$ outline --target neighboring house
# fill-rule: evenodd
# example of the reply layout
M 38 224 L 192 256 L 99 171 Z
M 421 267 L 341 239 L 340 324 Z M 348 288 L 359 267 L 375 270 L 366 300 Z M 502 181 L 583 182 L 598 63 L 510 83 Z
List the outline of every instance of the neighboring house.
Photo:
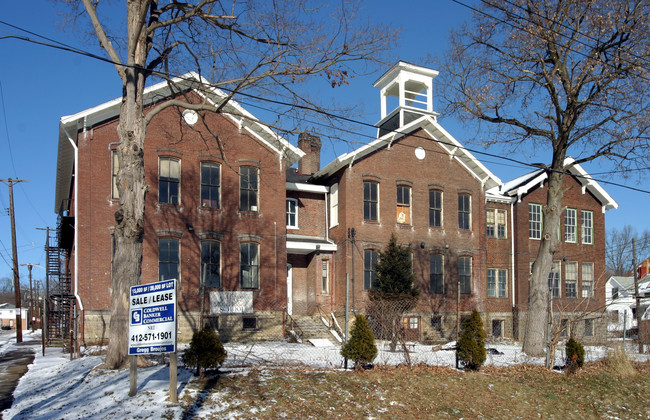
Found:
M 0 306 L 0 326 L 5 327 L 15 328 L 16 324 L 16 318 L 17 310 L 14 304 L 8 303 L 2 303 Z M 20 314 L 21 318 L 22 328 L 23 330 L 28 328 L 28 308 L 21 308 Z
M 621 332 L 625 329 L 631 329 L 637 327 L 636 314 L 636 303 L 634 287 L 634 278 L 623 276 L 611 276 L 606 283 L 606 305 L 608 317 L 608 331 L 614 331 Z
M 486 329 L 492 336 L 522 339 L 531 262 L 536 256 L 542 229 L 542 209 L 546 201 L 547 174 L 539 169 L 505 184 L 439 124 L 433 105 L 433 80 L 439 72 L 399 61 L 373 84 L 380 90 L 381 115 L 376 139 L 320 167 L 321 141 L 313 135 L 300 135 L 297 148 L 272 132 L 233 101 L 222 114 L 204 117 L 212 132 L 218 134 L 224 148 L 220 150 L 203 125 L 172 107 L 154 118 L 148 128 L 144 154 L 147 185 L 142 275 L 142 282 L 179 278 L 180 339 L 189 340 L 191 331 L 201 327 L 201 307 L 222 337 L 233 338 L 281 338 L 286 315 L 342 315 L 346 302 L 346 280 L 350 278 L 349 309 L 363 312 L 376 279 L 374 264 L 393 233 L 411 250 L 416 283 L 421 292 L 418 304 L 404 316 L 403 324 L 411 340 L 447 339 L 454 337 L 458 307 L 463 316 L 475 308 L 482 314 Z M 115 100 L 60 120 L 56 210 L 61 216 L 59 245 L 64 251 L 62 271 L 72 274 L 70 289 L 81 315 L 80 333 L 87 342 L 104 338 L 109 319 L 113 216 L 119 205 L 115 187 L 117 134 L 120 99 Z M 576 163 L 564 179 L 564 213 L 558 231 L 560 241 L 549 283 L 553 297 L 553 310 L 559 320 L 571 319 L 574 332 L 588 341 L 606 328 L 597 318 L 605 306 L 604 212 L 618 204 Z M 146 89 L 146 105 L 173 98 L 164 83 Z M 216 89 L 207 98 L 218 104 L 224 95 Z M 192 95 L 192 83 L 185 83 L 188 94 Z

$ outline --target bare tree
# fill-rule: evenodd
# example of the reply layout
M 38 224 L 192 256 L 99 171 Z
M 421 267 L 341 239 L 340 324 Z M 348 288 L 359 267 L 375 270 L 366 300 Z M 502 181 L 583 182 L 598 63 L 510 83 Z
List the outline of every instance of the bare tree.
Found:
M 126 363 L 129 287 L 140 282 L 146 186 L 143 159 L 144 142 L 147 126 L 160 111 L 171 106 L 205 112 L 220 112 L 235 93 L 244 92 L 254 95 L 272 95 L 273 99 L 296 106 L 283 109 L 284 113 L 318 106 L 300 91 L 300 82 L 312 76 L 324 76 L 333 87 L 345 83 L 353 74 L 353 63 L 360 61 L 370 62 L 378 58 L 395 37 L 395 32 L 358 19 L 359 5 L 352 1 L 342 1 L 334 6 L 305 0 L 270 2 L 263 0 L 204 0 L 183 2 L 156 0 L 128 0 L 122 16 L 114 16 L 115 8 L 98 0 L 68 3 L 74 9 L 70 15 L 76 19 L 85 16 L 91 20 L 94 34 L 115 68 L 122 82 L 122 101 L 117 132 L 120 143 L 117 150 L 120 167 L 117 175 L 120 206 L 115 215 L 115 254 L 112 265 L 112 302 L 109 332 L 109 346 L 105 364 L 113 369 Z M 156 104 L 149 109 L 143 107 L 143 89 L 151 76 L 168 80 L 173 93 L 182 94 L 172 83 L 173 75 L 184 73 L 189 70 L 195 71 L 228 94 L 221 103 L 214 104 L 189 96 Z M 195 84 L 194 89 L 209 88 Z M 122 27 L 115 22 L 126 22 Z
M 648 252 L 650 249 L 650 231 L 645 231 L 641 234 L 637 233 L 636 229 L 630 225 L 625 225 L 622 229 L 613 228 L 608 230 L 606 238 L 606 264 L 609 274 L 613 276 L 624 276 L 629 274 L 633 270 L 632 239 L 636 239 L 637 243 L 637 258 L 642 260 L 648 257 Z
M 620 170 L 635 165 L 648 168 L 643 158 L 648 155 L 648 122 L 650 102 L 646 100 L 650 83 L 650 31 L 648 18 L 650 3 L 645 0 L 618 1 L 598 0 L 482 0 L 479 8 L 475 9 L 471 24 L 451 33 L 450 50 L 441 76 L 449 77 L 442 100 L 447 101 L 448 111 L 470 122 L 478 120 L 486 127 L 487 144 L 502 143 L 506 148 L 535 150 L 549 161 L 538 165 L 548 173 L 547 202 L 543 210 L 543 231 L 538 254 L 532 268 L 523 350 L 529 355 L 542 356 L 544 349 L 544 331 L 548 289 L 547 280 L 558 241 L 557 228 L 562 211 L 563 179 L 570 163 L 565 159 L 572 155 L 579 164 L 597 159 L 610 161 Z
M 4 294 L 11 293 L 13 290 L 13 278 L 7 277 L 4 277 L 0 278 L 0 294 Z

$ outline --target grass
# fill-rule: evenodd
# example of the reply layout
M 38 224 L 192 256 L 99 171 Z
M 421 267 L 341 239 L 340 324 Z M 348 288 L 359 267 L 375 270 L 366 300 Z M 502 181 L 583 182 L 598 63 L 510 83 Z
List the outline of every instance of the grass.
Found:
M 257 370 L 253 369 L 241 374 L 230 373 L 191 382 L 183 403 L 187 418 L 295 418 L 308 419 L 337 418 L 398 418 L 402 419 L 435 418 L 465 419 L 554 418 L 570 419 L 605 418 L 650 419 L 650 406 L 647 402 L 647 391 L 650 387 L 650 363 L 634 364 L 633 369 L 639 374 L 621 375 L 607 360 L 587 363 L 584 368 L 571 375 L 550 371 L 538 366 L 524 365 L 509 367 L 485 367 L 479 372 L 459 372 L 453 369 L 427 366 L 405 367 L 381 367 L 366 371 Z

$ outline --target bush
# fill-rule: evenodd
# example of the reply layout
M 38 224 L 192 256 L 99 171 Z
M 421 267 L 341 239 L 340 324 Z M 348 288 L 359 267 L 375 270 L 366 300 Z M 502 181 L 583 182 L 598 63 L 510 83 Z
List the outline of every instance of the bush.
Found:
M 374 342 L 374 336 L 364 315 L 360 314 L 356 316 L 354 324 L 350 334 L 350 339 L 342 346 L 341 353 L 342 356 L 355 362 L 355 367 L 362 367 L 370 363 L 375 359 L 378 350 Z
M 2 330 L 9 330 L 12 328 L 8 325 L 4 325 L 0 328 L 2 328 Z
M 571 337 L 567 342 L 565 347 L 566 359 L 566 366 L 570 371 L 574 371 L 583 366 L 584 362 L 584 356 L 585 352 L 582 344 Z
M 185 352 L 183 356 L 183 363 L 189 367 L 197 367 L 196 375 L 203 377 L 207 369 L 217 368 L 225 361 L 227 354 L 219 338 L 213 329 L 207 325 L 200 331 L 194 332 L 189 347 Z
M 478 370 L 482 366 L 486 359 L 486 355 L 485 342 L 486 334 L 483 327 L 482 319 L 477 311 L 473 310 L 471 316 L 464 320 L 461 327 L 461 331 L 457 346 L 457 359 L 463 362 L 465 368 L 469 370 Z

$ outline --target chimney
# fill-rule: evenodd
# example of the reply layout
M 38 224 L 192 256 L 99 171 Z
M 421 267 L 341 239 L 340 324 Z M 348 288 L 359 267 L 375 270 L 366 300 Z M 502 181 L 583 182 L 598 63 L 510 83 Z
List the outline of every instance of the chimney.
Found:
M 304 132 L 299 135 L 298 144 L 299 149 L 305 152 L 305 156 L 300 160 L 298 168 L 299 172 L 305 175 L 311 175 L 320 170 L 320 159 L 321 141 L 319 137 L 310 134 L 306 132 Z

